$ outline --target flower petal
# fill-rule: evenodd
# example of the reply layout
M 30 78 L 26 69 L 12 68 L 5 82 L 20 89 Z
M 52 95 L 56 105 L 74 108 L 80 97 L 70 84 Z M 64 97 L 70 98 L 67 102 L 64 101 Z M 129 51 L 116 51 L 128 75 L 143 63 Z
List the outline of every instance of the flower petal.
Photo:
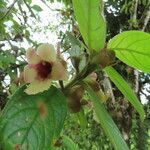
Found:
M 49 78 L 48 80 L 40 81 L 41 80 L 36 80 L 28 85 L 25 91 L 27 94 L 31 95 L 32 94 L 36 94 L 40 92 L 42 92 L 49 89 L 49 88 L 51 84 L 51 80 Z
M 30 67 L 31 66 L 27 65 L 24 67 L 24 70 L 23 74 L 24 80 L 26 83 L 30 83 L 34 81 L 36 79 L 37 75 L 37 73 L 35 69 Z
M 68 74 L 66 70 L 62 64 L 58 61 L 54 62 L 52 69 L 51 75 L 51 79 L 54 80 L 67 80 L 68 78 Z
M 31 48 L 29 48 L 26 52 L 26 57 L 29 64 L 36 64 L 40 62 L 40 57 L 37 55 L 35 50 Z
M 53 45 L 51 44 L 44 44 L 40 45 L 37 49 L 37 53 L 41 59 L 46 61 L 50 61 L 54 62 L 56 59 L 56 53 Z

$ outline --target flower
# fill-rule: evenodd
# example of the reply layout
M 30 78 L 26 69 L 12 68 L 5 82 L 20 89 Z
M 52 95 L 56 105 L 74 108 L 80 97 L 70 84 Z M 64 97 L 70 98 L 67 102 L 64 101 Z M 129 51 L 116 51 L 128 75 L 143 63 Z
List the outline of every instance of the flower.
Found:
M 62 60 L 57 57 L 54 47 L 50 44 L 41 44 L 37 49 L 37 51 L 32 48 L 29 48 L 26 53 L 26 54 L 28 65 L 25 66 L 23 76 L 24 76 L 24 80 L 26 83 L 30 83 L 25 90 L 26 93 L 29 94 L 35 94 L 41 92 L 48 89 L 50 87 L 52 79 L 53 80 L 67 80 L 68 78 L 67 72 L 65 67 L 62 62 Z

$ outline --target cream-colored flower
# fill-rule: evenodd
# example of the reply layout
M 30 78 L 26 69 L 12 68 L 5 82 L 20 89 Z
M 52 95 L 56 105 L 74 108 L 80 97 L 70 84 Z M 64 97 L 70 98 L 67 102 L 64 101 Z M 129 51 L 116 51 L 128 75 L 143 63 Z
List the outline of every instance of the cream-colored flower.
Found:
M 57 56 L 54 48 L 53 45 L 49 44 L 41 44 L 37 49 L 37 51 L 31 48 L 27 50 L 26 55 L 28 63 L 29 64 L 24 67 L 24 80 L 26 83 L 30 83 L 27 87 L 25 91 L 28 94 L 35 94 L 41 92 L 48 89 L 49 88 L 51 84 L 51 80 L 67 80 L 68 78 L 67 72 L 64 66 L 61 62 Z

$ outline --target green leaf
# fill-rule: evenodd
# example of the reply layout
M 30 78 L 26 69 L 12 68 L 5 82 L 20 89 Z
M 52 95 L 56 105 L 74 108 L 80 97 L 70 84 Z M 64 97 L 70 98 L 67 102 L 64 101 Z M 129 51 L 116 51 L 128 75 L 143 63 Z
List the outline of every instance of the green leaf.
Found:
M 81 33 L 85 42 L 87 45 L 91 50 L 100 51 L 104 46 L 106 35 L 106 25 L 105 20 L 103 16 L 103 11 L 102 0 L 73 0 L 73 3 L 74 11 L 79 27 Z
M 71 139 L 68 137 L 67 136 L 63 136 L 62 143 L 63 147 L 67 148 L 65 149 L 68 150 L 79 150 L 78 145 L 73 142 L 72 139 Z
M 14 63 L 15 63 L 16 59 L 15 58 L 10 52 L 10 51 L 7 52 L 6 50 L 6 52 L 1 54 L 0 57 L 0 61 L 1 59 L 0 64 L 0 68 L 3 68 L 8 67 L 9 64 Z
M 122 61 L 128 65 L 140 70 L 144 72 L 150 72 L 150 34 L 139 31 L 128 31 L 121 33 L 116 36 L 110 41 L 108 45 L 108 49 L 116 51 L 115 52 L 117 57 Z
M 67 31 L 66 33 L 69 41 L 70 42 L 72 46 L 77 46 L 75 45 L 81 46 L 81 44 L 79 40 L 70 32 Z
M 140 102 L 133 91 L 128 84 L 122 77 L 114 68 L 110 67 L 107 67 L 104 69 L 106 73 L 107 73 L 110 78 L 122 93 L 127 99 L 134 107 L 140 115 L 141 120 L 144 120 L 145 114 L 144 110 L 141 103 Z
M 113 145 L 116 150 L 128 150 L 128 147 L 123 138 L 119 130 L 114 122 L 106 110 L 104 106 L 101 102 L 101 101 L 94 91 L 93 90 L 87 83 L 85 87 L 93 104 L 94 110 L 96 114 L 100 124 L 101 124 L 102 127 L 105 132 L 106 135 L 109 139 Z
M 33 9 L 37 11 L 38 12 L 42 11 L 43 10 L 40 6 L 36 5 L 33 5 L 32 8 Z
M 84 112 L 84 111 L 83 107 L 78 113 L 76 113 L 78 119 L 81 127 L 84 128 L 86 128 L 88 123 L 87 122 L 86 116 Z
M 32 0 L 26 0 L 30 5 L 32 2 Z
M 86 63 L 86 58 L 84 52 L 78 45 L 75 45 L 71 47 L 72 48 L 68 50 L 69 55 L 70 54 L 72 65 L 73 65 L 75 69 L 80 71 L 85 67 Z
M 57 138 L 62 128 L 66 115 L 67 112 L 66 99 L 61 92 L 61 91 L 56 88 L 52 86 L 49 90 L 45 91 L 45 92 L 34 95 L 27 95 L 23 90 L 27 87 L 25 86 L 24 86 L 18 90 L 12 97 L 9 101 L 1 115 L 0 120 L 0 143 L 3 147 L 4 149 L 11 150 L 16 148 L 17 146 L 20 149 L 28 149 L 33 150 L 37 149 L 42 150 L 49 150 L 53 141 L 54 138 Z

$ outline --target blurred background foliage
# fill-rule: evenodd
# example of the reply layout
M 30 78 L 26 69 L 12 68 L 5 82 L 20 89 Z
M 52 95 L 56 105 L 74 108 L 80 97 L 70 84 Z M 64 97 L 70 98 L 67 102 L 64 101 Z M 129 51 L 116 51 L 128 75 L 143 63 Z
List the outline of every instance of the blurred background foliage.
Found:
M 70 62 L 68 65 L 70 73 L 73 75 L 81 70 L 84 66 L 86 62 L 87 52 L 83 45 L 83 40 L 81 36 L 75 19 L 71 0 L 40 0 L 36 1 L 30 0 L 1 0 L 0 5 L 0 81 L 0 110 L 2 110 L 6 104 L 7 100 L 22 83 L 22 74 L 23 68 L 26 63 L 25 58 L 25 52 L 27 48 L 32 46 L 36 48 L 38 44 L 48 42 L 54 41 L 54 44 L 57 44 L 57 49 L 60 49 L 66 60 Z M 117 62 L 114 67 L 119 71 L 124 78 L 128 81 L 135 91 L 143 104 L 146 114 L 146 118 L 144 122 L 140 121 L 139 117 L 130 104 L 125 100 L 123 96 L 114 85 L 101 70 L 97 70 L 98 77 L 97 80 L 107 96 L 105 103 L 108 111 L 113 118 L 123 135 L 123 136 L 131 150 L 148 150 L 150 146 L 150 75 L 145 73 L 139 72 L 117 60 Z M 68 136 L 72 141 L 78 145 L 78 149 L 85 150 L 109 150 L 114 149 L 104 134 L 92 110 L 92 105 L 85 94 L 81 103 L 75 104 L 82 109 L 77 113 L 69 113 L 66 120 L 62 134 L 62 136 Z M 104 11 L 107 23 L 107 41 L 120 32 L 133 29 L 138 30 L 142 30 L 146 32 L 150 32 L 150 23 L 146 22 L 149 14 L 150 0 L 107 0 L 104 5 Z M 60 149 L 70 149 L 60 145 L 63 145 L 61 139 L 56 140 L 54 145 Z M 49 17 L 43 16 L 47 19 L 47 23 L 42 22 L 41 13 L 49 15 Z M 54 37 L 48 38 L 50 33 L 54 33 Z M 55 22 L 52 17 L 53 14 L 56 15 Z M 49 14 L 46 10 L 50 10 L 51 16 Z

